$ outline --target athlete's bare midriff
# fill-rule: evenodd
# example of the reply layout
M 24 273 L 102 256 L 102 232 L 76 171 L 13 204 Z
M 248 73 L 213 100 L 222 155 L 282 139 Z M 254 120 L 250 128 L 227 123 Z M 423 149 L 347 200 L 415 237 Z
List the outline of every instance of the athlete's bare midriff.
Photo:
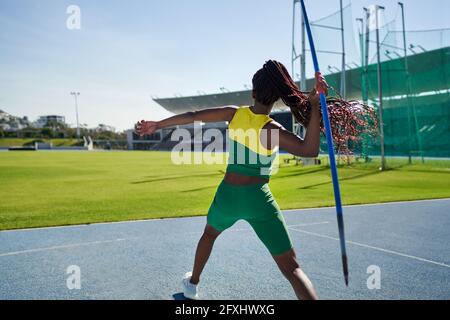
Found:
M 224 181 L 230 184 L 237 185 L 249 185 L 261 183 L 265 183 L 269 182 L 269 180 L 264 178 L 252 176 L 245 176 L 237 173 L 231 172 L 227 172 L 224 177 Z

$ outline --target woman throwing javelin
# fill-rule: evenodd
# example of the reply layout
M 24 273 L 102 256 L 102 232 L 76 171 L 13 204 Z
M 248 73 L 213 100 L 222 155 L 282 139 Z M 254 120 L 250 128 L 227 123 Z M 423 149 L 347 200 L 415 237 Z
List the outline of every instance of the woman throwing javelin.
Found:
M 202 271 L 210 255 L 215 241 L 220 234 L 239 220 L 246 220 L 269 251 L 282 273 L 290 283 L 299 299 L 317 299 L 318 297 L 312 283 L 300 267 L 281 211 L 268 186 L 272 163 L 276 156 L 278 147 L 294 155 L 306 157 L 316 157 L 319 151 L 321 124 L 320 101 L 316 90 L 327 92 L 327 84 L 322 76 L 316 78 L 316 88 L 307 95 L 301 92 L 282 63 L 270 60 L 252 77 L 254 105 L 249 107 L 228 107 L 208 109 L 179 115 L 157 122 L 143 120 L 135 125 L 136 132 L 141 135 L 150 134 L 161 128 L 191 123 L 195 121 L 210 122 L 228 121 L 228 136 L 230 143 L 230 156 L 225 176 L 218 188 L 208 213 L 206 226 L 197 246 L 193 271 L 185 274 L 183 281 L 184 296 L 191 299 L 198 299 L 198 285 Z M 306 137 L 302 139 L 284 128 L 269 117 L 275 102 L 281 98 L 298 121 L 307 126 Z M 251 142 L 240 134 L 253 129 L 257 134 L 256 144 Z M 258 159 L 250 163 L 249 159 Z M 274 140 L 278 140 L 278 144 Z

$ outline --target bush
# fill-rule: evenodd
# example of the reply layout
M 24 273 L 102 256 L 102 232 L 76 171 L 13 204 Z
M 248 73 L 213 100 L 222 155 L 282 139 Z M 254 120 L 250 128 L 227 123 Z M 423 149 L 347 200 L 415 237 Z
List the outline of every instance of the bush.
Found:
M 40 139 L 34 139 L 34 140 L 24 143 L 23 146 L 34 146 L 36 142 L 45 143 L 45 141 Z

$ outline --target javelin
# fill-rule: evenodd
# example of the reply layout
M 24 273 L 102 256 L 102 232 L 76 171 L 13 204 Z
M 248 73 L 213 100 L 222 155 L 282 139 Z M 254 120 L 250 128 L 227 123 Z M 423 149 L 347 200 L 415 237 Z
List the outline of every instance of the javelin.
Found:
M 348 286 L 348 267 L 346 250 L 344 228 L 344 223 L 338 176 L 334 151 L 333 141 L 325 94 L 323 90 L 319 90 L 323 121 L 325 129 L 332 176 L 337 217 L 341 250 L 342 258 L 343 271 L 346 285 Z M 304 17 L 306 30 L 308 35 L 311 52 L 317 79 L 321 75 L 315 47 L 305 5 L 304 0 L 300 0 L 302 11 Z

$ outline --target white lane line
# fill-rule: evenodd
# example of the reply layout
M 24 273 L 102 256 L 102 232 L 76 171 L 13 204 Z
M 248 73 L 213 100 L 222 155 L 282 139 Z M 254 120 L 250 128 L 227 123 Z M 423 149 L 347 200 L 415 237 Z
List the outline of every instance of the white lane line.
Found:
M 0 257 L 18 255 L 22 254 L 39 252 L 53 250 L 73 248 L 83 246 L 103 244 L 118 242 L 123 241 L 141 239 L 146 237 L 134 237 L 132 238 L 122 238 L 110 240 L 96 241 L 64 245 L 47 247 L 31 249 L 10 252 L 0 253 Z M 292 225 L 288 226 L 288 228 L 293 227 L 304 227 L 316 225 L 326 224 L 330 223 L 327 220 L 322 222 L 308 223 Z M 239 229 L 231 229 L 227 232 L 234 232 L 251 231 L 254 229 L 248 228 L 243 228 Z M 200 230 L 197 232 L 186 232 L 183 234 L 200 234 L 204 230 Z
M 124 241 L 134 239 L 132 238 L 124 239 L 126 238 L 120 238 L 118 239 L 108 240 L 78 243 L 66 245 L 55 246 L 39 248 L 23 250 L 4 253 L 0 253 L 0 257 L 18 255 L 22 254 L 39 252 L 52 250 L 65 249 L 78 247 L 85 246 L 100 244 L 112 243 Z
M 444 263 L 438 262 L 423 258 L 394 251 L 364 244 L 352 241 L 346 240 L 346 243 L 375 250 L 381 252 L 388 253 L 404 257 L 432 264 L 448 268 L 450 268 L 450 265 L 448 265 Z M 289 229 L 295 231 L 302 233 L 319 237 L 330 239 L 337 241 L 340 241 L 339 238 L 329 236 L 313 232 L 292 228 Z

